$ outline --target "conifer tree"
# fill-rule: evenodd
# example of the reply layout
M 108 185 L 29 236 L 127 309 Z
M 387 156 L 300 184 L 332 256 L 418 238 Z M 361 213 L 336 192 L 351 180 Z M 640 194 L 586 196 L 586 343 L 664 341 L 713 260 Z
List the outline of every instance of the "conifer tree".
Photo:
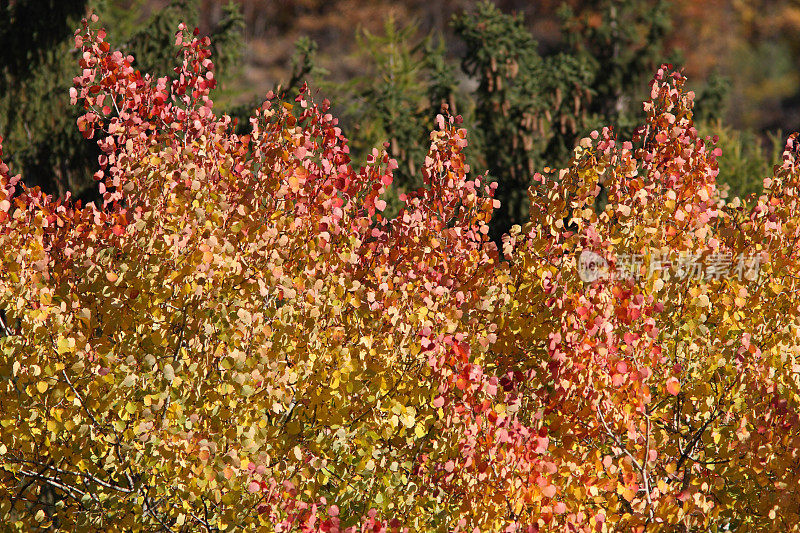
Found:
M 75 126 L 81 110 L 70 105 L 68 91 L 79 72 L 74 50 L 73 31 L 87 11 L 95 11 L 105 19 L 111 42 L 123 46 L 135 56 L 137 69 L 160 76 L 174 76 L 174 33 L 178 23 L 196 24 L 198 11 L 196 0 L 174 0 L 142 21 L 140 15 L 145 2 L 138 0 L 131 7 L 118 0 L 20 0 L 16 2 L 4 2 L 0 10 L 0 19 L 5 21 L 0 27 L 0 122 L 12 169 L 25 175 L 28 185 L 37 185 L 47 192 L 62 196 L 68 191 L 87 200 L 97 193 L 91 177 L 100 153 L 95 140 L 84 140 Z M 216 62 L 224 75 L 227 67 L 234 65 L 241 46 L 242 18 L 234 4 L 229 4 L 222 21 L 213 31 Z

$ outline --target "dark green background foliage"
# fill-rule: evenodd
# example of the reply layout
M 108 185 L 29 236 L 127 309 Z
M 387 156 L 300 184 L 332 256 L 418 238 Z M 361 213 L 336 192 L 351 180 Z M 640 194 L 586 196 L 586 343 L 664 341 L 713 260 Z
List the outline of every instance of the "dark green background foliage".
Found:
M 333 88 L 333 94 L 349 94 L 343 116 L 353 140 L 354 154 L 363 154 L 383 139 L 389 139 L 389 151 L 401 164 L 395 179 L 399 191 L 420 186 L 416 174 L 426 152 L 429 132 L 442 103 L 447 103 L 451 112 L 463 114 L 471 138 L 470 161 L 473 170 L 487 173 L 498 182 L 497 196 L 502 206 L 493 216 L 492 235 L 496 241 L 513 224 L 526 220 L 528 212 L 527 188 L 534 172 L 546 165 L 557 166 L 567 161 L 578 137 L 601 125 L 611 125 L 627 134 L 642 117 L 641 102 L 646 95 L 647 82 L 665 56 L 663 40 L 670 25 L 663 2 L 628 1 L 603 3 L 600 25 L 590 25 L 568 10 L 563 11 L 564 48 L 542 53 L 521 16 L 507 15 L 490 2 L 480 3 L 474 11 L 454 18 L 451 25 L 464 46 L 459 71 L 446 60 L 442 46 L 432 47 L 433 35 L 412 46 L 415 28 L 397 29 L 389 22 L 383 38 L 366 34 L 362 42 L 365 58 L 371 63 L 373 71 L 348 85 Z M 458 77 L 471 82 L 469 90 L 459 89 Z
M 189 0 L 174 1 L 144 20 L 140 19 L 142 1 L 131 3 L 117 0 L 22 0 L 1 5 L 0 19 L 6 22 L 0 26 L 0 133 L 4 138 L 4 153 L 14 172 L 21 172 L 29 186 L 39 186 L 47 192 L 62 195 L 69 191 L 78 197 L 93 198 L 96 192 L 92 176 L 96 170 L 98 151 L 95 140 L 85 140 L 77 130 L 76 121 L 82 110 L 70 105 L 68 93 L 73 77 L 79 74 L 77 53 L 74 49 L 74 32 L 90 9 L 101 15 L 110 43 L 134 55 L 138 70 L 162 76 L 174 75 L 175 57 L 174 36 L 179 22 L 184 21 L 191 26 L 197 18 L 196 2 Z M 242 20 L 237 8 L 230 6 L 222 22 L 212 35 L 216 51 L 217 64 L 223 75 L 234 64 L 242 42 L 240 32 Z
M 456 34 L 466 42 L 466 55 L 462 59 L 462 69 L 469 76 L 478 80 L 478 86 L 472 94 L 475 102 L 475 136 L 480 138 L 486 170 L 498 183 L 497 197 L 502 204 L 492 227 L 495 239 L 513 224 L 527 218 L 527 188 L 534 172 L 546 164 L 555 164 L 566 159 L 577 135 L 585 128 L 586 106 L 590 96 L 589 84 L 593 76 L 591 65 L 582 54 L 575 54 L 570 50 L 545 56 L 539 54 L 537 45 L 521 18 L 503 14 L 491 3 L 482 3 L 474 13 L 454 19 Z
M 432 36 L 420 40 L 415 38 L 418 30 L 413 26 L 398 29 L 392 19 L 386 21 L 383 37 L 365 32 L 359 36 L 361 53 L 368 67 L 366 75 L 356 77 L 345 84 L 321 84 L 323 91 L 330 94 L 334 103 L 339 103 L 338 114 L 342 117 L 343 127 L 350 139 L 352 152 L 356 159 L 361 159 L 374 148 L 388 142 L 388 151 L 398 161 L 393 188 L 389 195 L 389 214 L 396 212 L 398 205 L 397 194 L 422 186 L 419 169 L 428 150 L 430 132 L 434 127 L 434 119 L 445 103 L 454 114 L 459 110 L 455 100 L 456 84 L 453 66 L 446 60 L 443 41 Z
M 23 172 L 27 182 L 61 194 L 70 189 L 80 192 L 92 174 L 96 152 L 94 142 L 84 142 L 75 125 L 77 112 L 70 109 L 68 93 L 72 77 L 77 74 L 77 58 L 69 41 L 87 7 L 87 1 L 42 0 L 38 1 L 4 3 L 0 17 L 5 23 L 0 26 L 0 133 L 4 138 L 4 153 L 15 171 Z

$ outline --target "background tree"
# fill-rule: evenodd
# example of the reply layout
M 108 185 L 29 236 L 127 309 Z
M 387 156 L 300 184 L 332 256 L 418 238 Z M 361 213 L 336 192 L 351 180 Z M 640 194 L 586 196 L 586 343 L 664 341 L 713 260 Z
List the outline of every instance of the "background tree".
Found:
M 383 35 L 376 35 L 364 30 L 359 35 L 360 52 L 367 66 L 366 73 L 345 83 L 322 83 L 323 93 L 330 94 L 343 118 L 342 127 L 352 139 L 351 147 L 355 161 L 362 161 L 376 147 L 388 142 L 387 150 L 398 163 L 389 197 L 389 213 L 396 213 L 400 206 L 399 195 L 417 189 L 422 185 L 419 170 L 427 153 L 435 118 L 444 104 L 456 110 L 456 82 L 452 65 L 444 58 L 444 42 L 431 34 L 419 39 L 417 26 L 413 23 L 399 29 L 391 18 L 385 22 Z
M 567 10 L 563 14 L 563 30 L 568 38 L 565 47 L 542 54 L 522 16 L 507 15 L 491 2 L 482 2 L 473 10 L 452 19 L 453 34 L 463 43 L 461 59 L 462 81 L 478 84 L 472 91 L 461 90 L 454 70 L 442 53 L 430 50 L 430 37 L 412 46 L 415 32 L 413 25 L 398 31 L 392 22 L 385 30 L 385 38 L 368 35 L 361 45 L 374 69 L 349 87 L 351 94 L 337 86 L 329 93 L 352 103 L 343 107 L 343 127 L 368 124 L 370 128 L 360 131 L 351 128 L 356 159 L 370 151 L 377 139 L 388 138 L 403 142 L 390 141 L 389 153 L 399 161 L 398 187 L 418 185 L 410 179 L 425 153 L 426 133 L 443 100 L 463 115 L 474 139 L 468 158 L 472 167 L 498 181 L 497 197 L 502 205 L 493 218 L 492 236 L 497 242 L 511 225 L 527 218 L 527 191 L 534 168 L 565 163 L 578 137 L 596 123 L 609 123 L 629 131 L 642 112 L 629 102 L 641 100 L 648 76 L 659 62 L 669 18 L 663 3 L 648 11 L 642 2 L 609 3 L 581 12 L 580 17 Z M 425 99 L 425 92 L 435 97 Z
M 598 122 L 611 125 L 621 132 L 630 133 L 632 127 L 640 122 L 642 97 L 653 72 L 661 63 L 681 64 L 678 56 L 667 50 L 666 41 L 672 27 L 671 5 L 665 1 L 626 0 L 618 1 L 605 0 L 576 12 L 565 4 L 560 13 L 563 23 L 563 32 L 572 53 L 584 59 L 589 65 L 592 77 L 588 83 L 592 97 L 590 102 L 586 104 L 587 112 L 593 114 Z
M 717 146 L 722 150 L 719 160 L 719 170 L 718 183 L 726 192 L 728 200 L 738 198 L 743 201 L 756 201 L 763 191 L 764 179 L 772 174 L 775 166 L 781 162 L 784 142 L 783 135 L 775 133 L 768 136 L 766 142 L 761 135 L 749 130 L 741 130 L 723 126 L 721 120 L 714 121 L 698 122 L 698 130 L 704 135 L 715 138 Z
M 0 124 L 4 125 L 5 148 L 12 156 L 9 162 L 16 170 L 25 173 L 28 184 L 40 186 L 48 192 L 63 195 L 67 192 L 87 198 L 96 196 L 95 184 L 91 177 L 100 153 L 94 140 L 84 140 L 74 126 L 80 112 L 69 104 L 68 90 L 79 71 L 75 66 L 72 32 L 89 9 L 100 13 L 108 21 L 109 39 L 134 53 L 140 70 L 159 76 L 175 77 L 172 66 L 174 31 L 180 21 L 195 23 L 199 17 L 196 0 L 174 0 L 143 20 L 141 14 L 145 1 L 139 0 L 133 4 L 116 0 L 65 1 L 43 0 L 21 0 L 3 3 L 1 16 L 5 22 L 0 29 Z M 229 4 L 220 23 L 212 32 L 215 37 L 215 53 L 224 74 L 233 70 L 241 51 L 242 17 L 235 5 Z
M 497 197 L 502 204 L 494 219 L 492 237 L 498 239 L 513 224 L 527 217 L 527 188 L 535 169 L 546 163 L 554 164 L 566 157 L 574 143 L 574 139 L 584 127 L 585 108 L 591 72 L 588 63 L 582 58 L 566 53 L 558 53 L 545 57 L 541 56 L 534 41 L 521 16 L 506 15 L 489 2 L 482 2 L 475 12 L 453 19 L 455 33 L 467 44 L 461 67 L 464 72 L 479 82 L 472 96 L 475 103 L 474 131 L 484 151 L 485 168 L 498 183 Z

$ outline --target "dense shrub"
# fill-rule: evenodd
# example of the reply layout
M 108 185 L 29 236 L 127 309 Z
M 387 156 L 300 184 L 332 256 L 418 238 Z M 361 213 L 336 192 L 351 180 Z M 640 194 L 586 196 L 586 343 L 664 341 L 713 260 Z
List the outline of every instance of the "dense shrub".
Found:
M 177 33 L 184 60 L 174 80 L 144 76 L 104 41 L 104 32 L 87 24 L 76 34 L 83 69 L 71 98 L 86 109 L 77 126 L 103 150 L 99 179 L 102 206 L 55 199 L 25 186 L 0 164 L 0 404 L 0 518 L 12 529 L 131 530 L 432 531 L 642 530 L 648 526 L 690 529 L 790 530 L 798 525 L 798 246 L 798 141 L 790 137 L 780 166 L 751 207 L 720 204 L 716 190 L 718 148 L 697 136 L 684 78 L 662 67 L 652 84 L 646 122 L 628 142 L 607 128 L 582 140 L 568 167 L 553 175 L 534 174 L 529 223 L 511 228 L 500 254 L 488 235 L 494 188 L 466 172 L 467 139 L 457 117 L 437 117 L 419 191 L 404 196 L 396 218 L 382 216 L 395 162 L 377 149 L 359 171 L 351 166 L 346 141 L 329 110 L 302 91 L 294 103 L 271 99 L 255 111 L 251 135 L 235 135 L 229 117 L 215 115 L 208 94 L 216 83 L 207 40 Z M 594 206 L 601 182 L 608 194 L 604 209 Z

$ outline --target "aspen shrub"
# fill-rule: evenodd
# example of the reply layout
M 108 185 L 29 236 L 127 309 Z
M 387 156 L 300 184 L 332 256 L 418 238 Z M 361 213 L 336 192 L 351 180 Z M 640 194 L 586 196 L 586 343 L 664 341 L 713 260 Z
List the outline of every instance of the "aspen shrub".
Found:
M 507 531 L 796 530 L 800 522 L 798 400 L 798 142 L 792 137 L 762 196 L 745 205 L 721 201 L 715 183 L 719 151 L 692 127 L 692 97 L 682 76 L 663 66 L 653 81 L 646 122 L 628 142 L 606 129 L 582 140 L 568 168 L 532 177 L 530 223 L 512 227 L 500 251 L 487 237 L 495 191 L 465 165 L 466 134 L 456 117 L 439 116 L 422 169 L 423 188 L 402 197 L 400 213 L 390 221 L 381 215 L 395 162 L 377 149 L 362 169 L 353 169 L 338 121 L 304 89 L 292 104 L 269 97 L 251 118 L 252 134 L 236 135 L 229 116 L 216 117 L 209 94 L 216 84 L 207 41 L 181 27 L 175 39 L 184 59 L 172 81 L 143 75 L 87 21 L 75 35 L 82 69 L 70 98 L 86 110 L 77 127 L 100 145 L 100 206 L 50 197 L 27 187 L 0 162 L 0 522 L 17 531 L 47 528 L 81 531 Z M 689 277 L 686 266 L 714 260 L 717 269 Z M 721 267 L 745 255 L 751 260 L 746 272 Z M 586 279 L 585 256 L 601 264 L 595 279 Z M 595 205 L 602 184 L 608 194 L 606 206 Z M 681 268 L 655 269 L 656 261 Z

